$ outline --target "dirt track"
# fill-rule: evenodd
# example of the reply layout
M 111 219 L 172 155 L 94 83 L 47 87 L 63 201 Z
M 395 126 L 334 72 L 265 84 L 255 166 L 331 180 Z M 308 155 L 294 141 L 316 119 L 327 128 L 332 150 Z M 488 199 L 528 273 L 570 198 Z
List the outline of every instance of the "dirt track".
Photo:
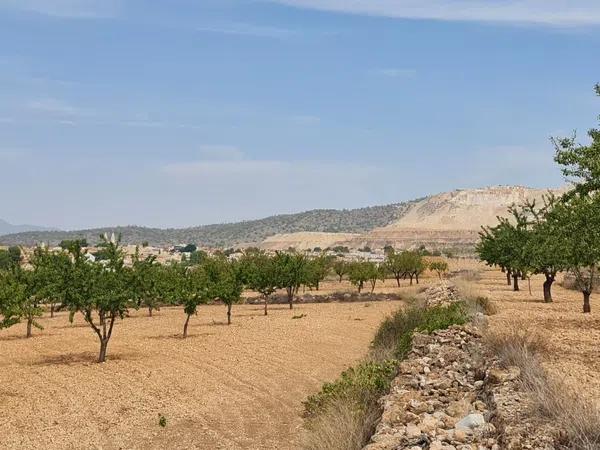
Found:
M 190 324 L 190 337 L 184 341 L 179 336 L 185 318 L 178 308 L 164 309 L 153 318 L 146 317 L 145 311 L 135 312 L 116 327 L 109 348 L 109 361 L 101 366 L 93 362 L 97 355 L 98 343 L 94 334 L 80 319 L 70 326 L 65 313 L 41 321 L 45 328 L 29 340 L 23 338 L 24 324 L 0 332 L 0 410 L 2 414 L 2 448 L 104 448 L 294 449 L 298 444 L 303 399 L 366 353 L 375 330 L 383 317 L 400 306 L 400 302 L 375 302 L 368 304 L 313 304 L 297 306 L 293 312 L 282 306 L 273 306 L 268 317 L 261 316 L 262 308 L 255 306 L 235 306 L 232 326 L 223 325 L 226 310 L 221 306 L 204 306 Z M 167 427 L 161 428 L 158 423 L 159 413 L 167 418 Z M 292 319 L 293 314 L 307 314 L 303 319 Z

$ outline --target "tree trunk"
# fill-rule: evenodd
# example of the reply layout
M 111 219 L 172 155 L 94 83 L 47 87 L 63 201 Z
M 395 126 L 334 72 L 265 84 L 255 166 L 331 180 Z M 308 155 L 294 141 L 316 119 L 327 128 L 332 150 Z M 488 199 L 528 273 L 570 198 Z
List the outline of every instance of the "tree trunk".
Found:
M 400 287 L 400 275 L 396 275 L 398 276 L 395 276 L 397 282 L 397 286 Z
M 149 317 L 153 317 L 153 308 L 150 306 L 148 307 Z
M 342 282 L 343 274 L 338 274 L 339 278 L 339 283 L 340 283 Z
M 32 337 L 32 328 L 33 318 L 28 318 L 27 322 L 27 326 L 26 337 L 28 338 Z
M 517 273 L 513 275 L 513 290 L 515 291 L 519 291 L 519 284 L 518 282 L 519 276 Z
M 507 270 L 506 272 L 507 284 L 508 285 L 510 286 L 511 284 L 511 272 Z
M 319 288 L 320 282 L 321 281 L 317 280 L 316 285 L 316 291 L 319 291 Z
M 264 298 L 264 315 L 267 316 L 268 314 L 268 298 L 266 295 Z
M 417 272 L 415 275 L 416 280 L 416 284 L 419 284 L 419 275 Z
M 363 282 L 361 282 L 363 281 L 359 282 L 358 287 L 358 292 L 360 295 L 363 286 Z
M 413 283 L 413 275 L 409 275 L 410 280 L 410 284 L 412 287 Z
M 183 334 L 183 338 L 187 338 L 188 334 L 188 332 L 187 334 L 189 322 L 191 315 L 189 314 L 187 314 L 187 317 L 184 325 Z
M 288 302 L 290 311 L 292 308 L 293 310 L 293 294 L 294 296 L 293 288 L 288 287 L 287 290 Z
M 108 342 L 108 338 L 101 338 L 100 341 L 100 350 L 98 359 L 98 363 L 102 363 L 106 361 L 106 357 Z
M 54 303 L 51 303 L 50 308 L 50 317 L 53 318 L 54 318 L 55 307 Z
M 544 302 L 546 303 L 550 303 L 553 301 L 552 297 L 551 288 L 554 281 L 554 277 L 550 275 L 546 275 L 546 279 L 544 283 L 543 282 Z
M 232 324 L 231 323 L 231 312 L 232 306 L 233 305 L 229 304 L 227 306 L 227 317 L 228 325 Z
M 591 313 L 591 309 L 590 300 L 591 293 L 589 292 L 583 292 L 584 301 L 583 306 L 583 312 L 586 313 Z

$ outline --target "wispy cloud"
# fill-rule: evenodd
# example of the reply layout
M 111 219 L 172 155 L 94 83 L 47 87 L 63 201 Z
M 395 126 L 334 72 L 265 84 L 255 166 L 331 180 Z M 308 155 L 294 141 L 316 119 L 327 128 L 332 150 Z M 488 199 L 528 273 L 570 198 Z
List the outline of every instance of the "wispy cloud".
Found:
M 381 68 L 377 69 L 370 70 L 374 74 L 392 78 L 412 78 L 416 76 L 417 72 L 415 69 L 399 68 Z
M 89 115 L 91 112 L 74 106 L 62 100 L 53 98 L 41 98 L 37 99 L 31 100 L 25 104 L 27 109 L 36 113 L 42 114 L 64 116 L 76 116 Z
M 119 10 L 120 0 L 0 0 L 0 9 L 9 9 L 35 13 L 62 18 L 103 18 L 116 16 Z
M 270 38 L 277 38 L 279 39 L 289 37 L 297 34 L 297 31 L 286 28 L 259 25 L 237 22 L 227 22 L 225 23 L 218 23 L 203 25 L 197 28 L 197 31 L 205 33 L 213 33 L 243 36 Z
M 321 121 L 320 117 L 313 115 L 296 115 L 291 117 L 291 120 L 296 123 L 301 124 L 308 125 L 317 124 Z
M 600 25 L 600 2 L 596 0 L 493 0 L 351 0 L 271 0 L 271 1 L 297 7 L 345 13 L 413 19 L 426 19 L 450 21 L 470 21 L 524 23 L 532 23 L 562 26 L 579 26 Z

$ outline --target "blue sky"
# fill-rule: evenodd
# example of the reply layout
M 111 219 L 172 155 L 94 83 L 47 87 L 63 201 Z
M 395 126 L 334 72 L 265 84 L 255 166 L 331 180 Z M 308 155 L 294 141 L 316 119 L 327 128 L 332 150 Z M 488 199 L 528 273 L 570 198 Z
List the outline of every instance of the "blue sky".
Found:
M 588 0 L 370 0 L 162 0 L 0 0 L 0 150 L 2 218 L 13 223 L 32 223 L 68 229 L 119 224 L 176 227 L 237 220 L 316 208 L 346 208 L 396 202 L 452 189 L 509 183 L 548 188 L 562 183 L 548 138 L 578 130 L 583 141 L 587 129 L 596 125 L 600 102 L 591 90 L 600 77 L 600 2 Z

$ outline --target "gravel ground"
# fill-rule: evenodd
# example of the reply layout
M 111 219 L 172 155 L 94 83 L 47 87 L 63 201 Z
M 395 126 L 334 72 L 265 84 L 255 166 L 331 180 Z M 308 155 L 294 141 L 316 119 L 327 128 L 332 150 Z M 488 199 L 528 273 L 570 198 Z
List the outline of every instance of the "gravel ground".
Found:
M 2 417 L 2 448 L 34 448 L 55 449 L 82 448 L 115 449 L 120 448 L 293 449 L 298 447 L 303 399 L 365 354 L 376 328 L 383 318 L 400 306 L 400 302 L 375 302 L 367 305 L 363 303 L 298 305 L 293 312 L 282 306 L 272 306 L 268 317 L 262 316 L 262 306 L 235 306 L 232 326 L 224 326 L 225 310 L 224 306 L 204 306 L 190 324 L 190 337 L 186 340 L 179 338 L 185 317 L 179 308 L 165 308 L 150 318 L 141 310 L 116 325 L 109 347 L 108 362 L 100 365 L 94 362 L 99 344 L 91 329 L 79 318 L 72 326 L 64 313 L 41 319 L 44 331 L 35 330 L 33 339 L 24 339 L 24 324 L 0 332 L 0 409 Z M 166 427 L 159 427 L 159 413 L 167 419 Z M 292 315 L 307 314 L 304 318 L 293 320 Z
M 529 294 L 527 281 L 521 282 L 521 292 L 513 292 L 511 287 L 507 286 L 505 276 L 500 271 L 484 270 L 482 279 L 477 282 L 476 288 L 493 300 L 498 307 L 498 314 L 491 317 L 490 325 L 493 330 L 500 331 L 516 326 L 543 335 L 548 343 L 548 350 L 544 357 L 545 366 L 555 376 L 563 380 L 574 389 L 582 393 L 581 388 L 585 386 L 585 395 L 600 401 L 600 331 L 600 294 L 593 294 L 591 300 L 592 314 L 582 314 L 583 295 L 576 291 L 564 289 L 554 282 L 553 291 L 554 302 L 549 304 L 543 303 L 543 295 L 542 286 L 544 276 L 534 276 L 531 281 L 532 295 Z

